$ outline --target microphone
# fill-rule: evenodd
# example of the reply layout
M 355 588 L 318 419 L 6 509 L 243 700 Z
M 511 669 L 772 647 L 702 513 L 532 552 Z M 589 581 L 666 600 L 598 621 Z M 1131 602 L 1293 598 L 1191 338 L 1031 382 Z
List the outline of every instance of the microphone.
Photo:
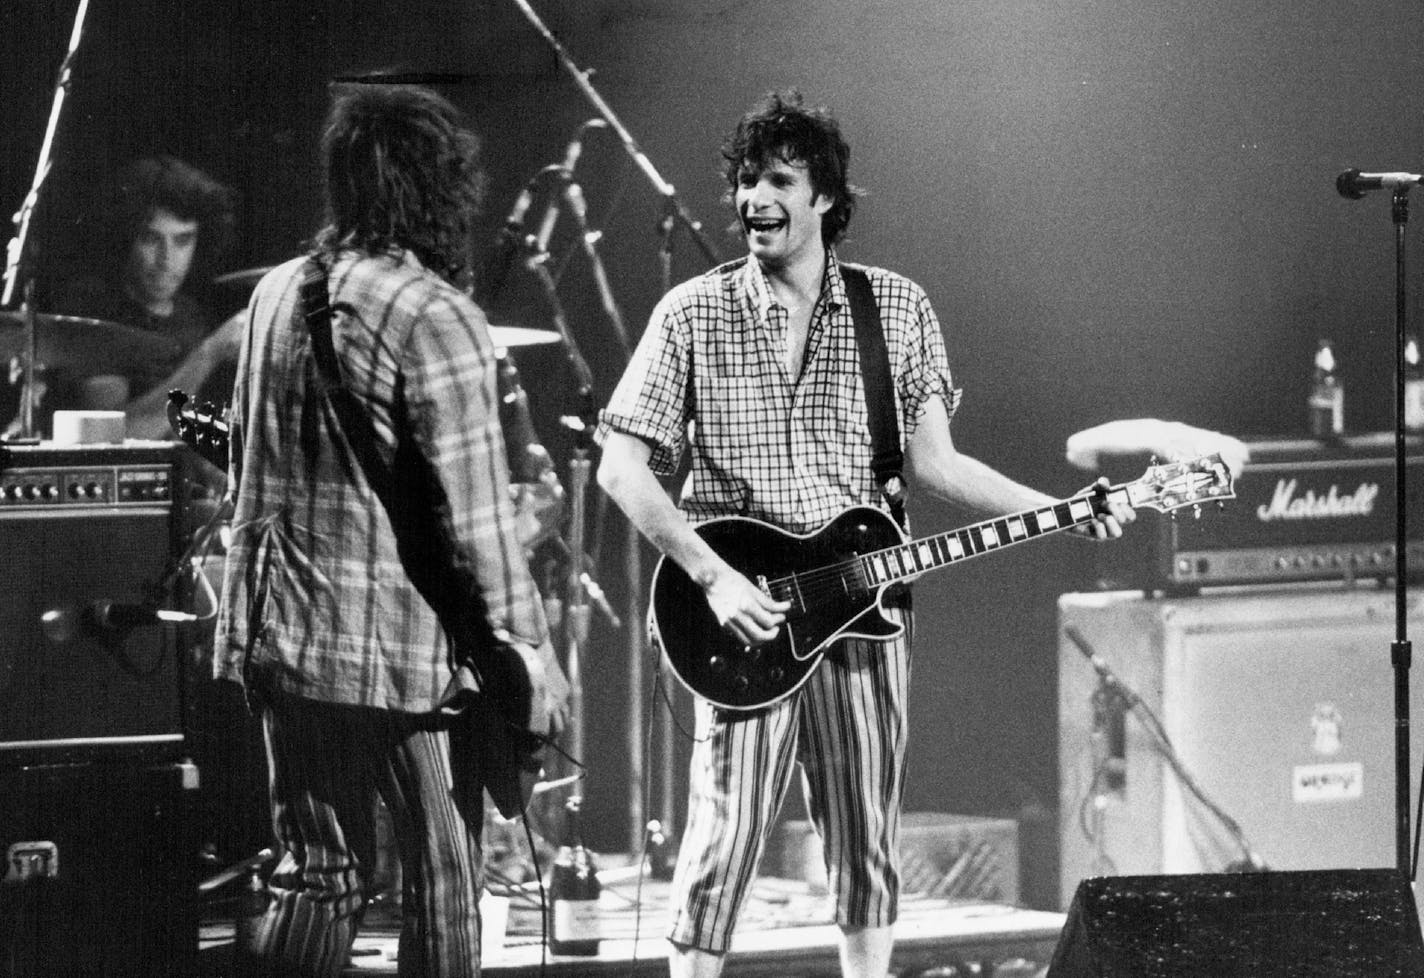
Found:
M 564 183 L 564 194 L 568 197 L 574 170 L 582 153 L 584 133 L 589 129 L 607 127 L 607 122 L 601 118 L 596 117 L 587 120 L 580 125 L 566 148 L 565 156 L 558 168 L 560 178 Z M 535 242 L 535 254 L 545 254 L 555 224 L 559 216 L 557 197 L 552 197 L 543 217 Z M 570 205 L 575 207 L 574 201 L 570 198 Z
M 47 610 L 41 617 L 41 629 L 52 643 L 62 644 L 72 640 L 79 632 L 104 633 L 124 632 L 135 628 L 167 623 L 183 623 L 196 622 L 199 618 L 195 614 L 157 607 L 149 604 L 120 603 L 101 598 L 80 607 L 70 604 Z
M 483 266 L 479 279 L 480 286 L 477 298 L 480 303 L 488 303 L 498 296 L 502 290 L 516 254 L 524 239 L 523 231 L 525 218 L 534 201 L 534 192 L 543 171 L 525 183 L 514 203 L 503 225 L 497 233 L 493 250 Z
M 1421 175 L 1404 172 L 1363 173 L 1359 169 L 1352 168 L 1339 174 L 1336 181 L 1337 190 L 1344 197 L 1351 199 L 1360 199 L 1369 191 L 1380 189 L 1388 189 L 1395 190 L 1406 189 L 1421 182 Z
M 1108 794 L 1120 795 L 1125 787 L 1126 761 L 1126 723 L 1127 703 L 1119 689 L 1101 678 L 1099 684 L 1092 696 L 1093 718 L 1093 731 L 1095 738 L 1100 738 L 1106 748 L 1102 760 L 1101 789 Z

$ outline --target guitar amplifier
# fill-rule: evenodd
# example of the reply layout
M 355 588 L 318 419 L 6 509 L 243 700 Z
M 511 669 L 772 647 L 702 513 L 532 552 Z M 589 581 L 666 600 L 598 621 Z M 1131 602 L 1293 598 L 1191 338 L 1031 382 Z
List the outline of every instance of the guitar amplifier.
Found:
M 1188 593 L 1205 586 L 1260 584 L 1394 577 L 1396 566 L 1395 454 L 1393 434 L 1370 434 L 1334 440 L 1247 441 L 1251 458 L 1235 481 L 1236 498 L 1194 520 L 1185 512 L 1174 517 L 1143 510 L 1121 540 L 1095 554 L 1098 564 L 1097 584 L 1103 590 L 1136 590 Z M 1411 578 L 1424 564 L 1424 443 L 1413 437 L 1407 442 L 1406 479 L 1408 526 L 1407 557 Z M 1146 459 L 1116 459 L 1126 474 Z
M 177 760 L 183 748 L 181 661 L 182 629 L 146 621 L 144 609 L 179 606 L 179 597 L 168 580 L 179 547 L 185 479 L 181 444 L 161 442 L 134 442 L 106 446 L 0 445 L 0 555 L 7 572 L 6 600 L 0 603 L 0 765 L 94 758 L 111 755 Z

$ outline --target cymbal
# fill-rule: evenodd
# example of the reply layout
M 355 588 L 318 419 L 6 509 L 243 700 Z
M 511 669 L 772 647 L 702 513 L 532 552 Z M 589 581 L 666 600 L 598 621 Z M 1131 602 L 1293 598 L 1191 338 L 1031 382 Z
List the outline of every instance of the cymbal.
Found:
M 211 280 L 213 285 L 222 287 L 231 286 L 254 287 L 260 279 L 276 266 L 270 265 L 238 270 L 218 275 Z
M 104 320 L 57 314 L 35 313 L 36 361 L 50 367 L 78 368 L 109 373 L 120 373 L 150 365 L 154 360 L 172 357 L 177 349 L 176 341 L 166 336 Z M 22 353 L 25 343 L 24 318 L 18 310 L 0 310 L 0 356 L 9 357 Z
M 491 325 L 489 328 L 491 336 L 496 346 L 504 348 L 558 343 L 563 339 L 558 332 L 541 330 L 524 327 Z

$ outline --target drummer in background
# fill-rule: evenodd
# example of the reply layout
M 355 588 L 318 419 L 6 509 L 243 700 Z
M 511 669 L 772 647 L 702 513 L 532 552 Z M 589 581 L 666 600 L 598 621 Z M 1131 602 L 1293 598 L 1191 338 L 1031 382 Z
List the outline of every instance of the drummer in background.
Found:
M 212 268 L 231 243 L 236 199 L 234 192 L 194 166 L 168 155 L 138 158 L 116 174 L 108 220 L 110 226 L 103 257 L 117 274 L 83 278 L 71 284 L 57 300 L 57 312 L 106 320 L 171 337 L 172 354 L 123 373 L 98 373 L 76 378 L 60 378 L 49 407 L 126 411 L 129 438 L 171 438 L 166 412 L 167 392 L 176 387 L 202 400 L 224 405 L 230 396 L 243 317 L 240 312 L 219 325 L 213 315 L 185 289 L 195 269 Z

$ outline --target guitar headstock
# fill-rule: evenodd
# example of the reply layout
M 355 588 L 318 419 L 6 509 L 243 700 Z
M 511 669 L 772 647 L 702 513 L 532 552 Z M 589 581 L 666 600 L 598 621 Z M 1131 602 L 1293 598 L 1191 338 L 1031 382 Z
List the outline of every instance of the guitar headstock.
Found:
M 1165 514 L 1189 506 L 1198 507 L 1207 502 L 1221 503 L 1235 497 L 1232 473 L 1219 454 L 1211 454 L 1188 460 L 1151 464 L 1142 477 L 1125 485 L 1132 505 L 1137 508 L 1151 508 Z
M 225 471 L 229 463 L 229 425 L 221 418 L 221 412 L 210 403 L 205 403 L 197 408 L 189 407 L 191 400 L 185 392 L 176 389 L 169 392 L 166 410 L 170 427 L 177 438 L 192 448 L 207 462 Z

